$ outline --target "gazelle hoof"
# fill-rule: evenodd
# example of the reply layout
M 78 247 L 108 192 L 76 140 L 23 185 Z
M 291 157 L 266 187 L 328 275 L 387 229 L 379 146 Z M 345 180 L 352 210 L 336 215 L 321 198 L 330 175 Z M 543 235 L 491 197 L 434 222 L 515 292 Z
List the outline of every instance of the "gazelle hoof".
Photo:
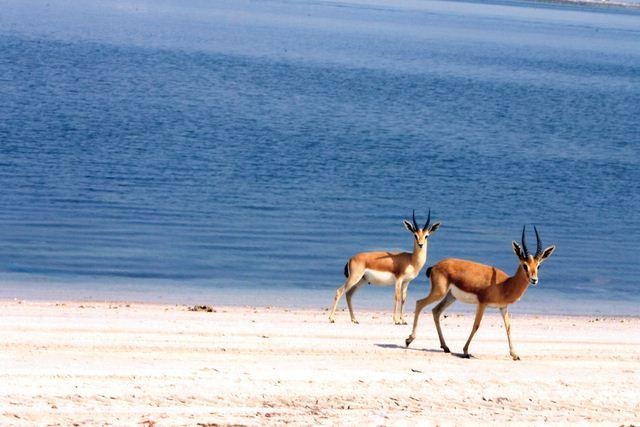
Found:
M 514 361 L 516 361 L 521 360 L 519 356 L 516 354 L 512 354 L 511 356 Z
M 335 320 L 332 318 L 330 318 L 329 321 L 331 323 L 335 323 Z
M 358 324 L 360 323 L 356 320 L 354 319 L 350 320 L 353 322 L 351 323 Z
M 411 337 L 406 338 L 405 343 L 406 347 L 410 347 L 409 346 L 412 342 L 414 339 L 414 338 L 410 336 Z
M 445 353 L 450 353 L 450 349 L 446 346 L 443 346 L 441 347 Z
M 470 359 L 471 357 L 471 355 L 467 353 L 466 353 L 462 355 L 461 354 L 461 358 Z

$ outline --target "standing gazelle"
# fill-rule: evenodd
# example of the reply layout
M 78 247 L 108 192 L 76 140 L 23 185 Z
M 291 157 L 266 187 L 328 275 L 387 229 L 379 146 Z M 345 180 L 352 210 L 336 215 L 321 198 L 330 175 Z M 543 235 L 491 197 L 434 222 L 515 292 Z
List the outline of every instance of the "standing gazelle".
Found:
M 413 213 L 413 224 L 406 220 L 403 221 L 405 226 L 414 236 L 414 248 L 412 253 L 404 252 L 365 252 L 356 254 L 345 265 L 344 272 L 346 279 L 345 283 L 337 289 L 332 310 L 329 319 L 333 324 L 336 307 L 342 294 L 346 292 L 346 299 L 352 323 L 358 323 L 354 315 L 351 300 L 354 293 L 362 285 L 368 283 L 378 285 L 395 285 L 394 324 L 406 324 L 404 317 L 404 307 L 408 286 L 411 280 L 418 276 L 427 259 L 427 238 L 441 226 L 440 221 L 430 225 L 431 210 L 424 227 L 420 228 L 416 222 L 414 210 Z M 399 317 L 398 310 L 400 304 Z
M 525 240 L 525 226 L 522 231 L 521 246 L 513 240 L 513 249 L 519 260 L 519 265 L 515 274 L 510 277 L 502 271 L 494 267 L 460 259 L 446 259 L 427 269 L 426 275 L 430 277 L 431 287 L 430 293 L 427 297 L 416 302 L 412 334 L 406 339 L 407 347 L 415 339 L 419 316 L 422 310 L 429 304 L 444 297 L 432 310 L 434 320 L 442 349 L 446 352 L 450 352 L 444 340 L 440 326 L 440 314 L 457 299 L 463 302 L 477 305 L 475 319 L 471 333 L 463 349 L 465 357 L 469 358 L 468 347 L 481 322 L 486 306 L 500 308 L 505 325 L 511 357 L 515 360 L 520 359 L 514 350 L 510 335 L 510 317 L 507 307 L 521 298 L 530 284 L 534 285 L 538 284 L 538 267 L 556 250 L 554 245 L 543 250 L 541 239 L 534 225 L 537 242 L 536 254 L 532 256 L 528 251 Z

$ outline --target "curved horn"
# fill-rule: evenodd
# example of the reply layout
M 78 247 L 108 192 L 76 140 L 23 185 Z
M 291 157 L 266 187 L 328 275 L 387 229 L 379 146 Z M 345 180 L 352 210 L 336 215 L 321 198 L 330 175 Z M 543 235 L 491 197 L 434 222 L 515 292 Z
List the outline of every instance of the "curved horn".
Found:
M 413 211 L 413 221 L 414 229 L 417 231 L 419 229 L 416 221 L 415 214 L 415 208 Z
M 543 247 L 539 234 L 535 225 L 534 224 L 534 229 L 537 241 L 537 245 L 535 257 L 536 258 L 540 255 L 542 254 Z
M 527 247 L 526 245 L 525 232 L 526 226 L 527 225 L 523 226 L 522 237 L 521 236 L 522 249 L 524 253 L 524 257 L 526 258 L 529 256 L 529 252 Z
M 428 217 L 426 222 L 423 228 L 423 230 L 427 230 L 430 224 L 431 210 L 429 209 Z

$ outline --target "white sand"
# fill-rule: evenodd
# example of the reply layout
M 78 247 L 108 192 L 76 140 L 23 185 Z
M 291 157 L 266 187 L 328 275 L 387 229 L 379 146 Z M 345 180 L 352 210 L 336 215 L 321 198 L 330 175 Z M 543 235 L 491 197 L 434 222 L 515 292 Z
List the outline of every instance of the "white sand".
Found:
M 336 324 L 329 324 L 326 311 L 256 308 L 217 308 L 215 313 L 189 312 L 185 306 L 64 302 L 58 303 L 3 301 L 0 319 L 0 425 L 95 424 L 129 425 L 139 423 L 163 425 L 190 424 L 364 424 L 458 424 L 506 422 L 531 423 L 605 423 L 614 425 L 640 423 L 640 318 L 522 316 L 513 310 L 512 333 L 521 361 L 511 361 L 500 314 L 488 312 L 469 350 L 476 358 L 468 360 L 441 353 L 430 312 L 423 315 L 417 339 L 408 350 L 403 347 L 411 326 L 393 326 L 390 313 L 357 311 L 361 325 L 351 325 L 346 312 L 337 312 Z M 451 314 L 441 323 L 451 351 L 460 351 L 472 324 L 472 315 Z

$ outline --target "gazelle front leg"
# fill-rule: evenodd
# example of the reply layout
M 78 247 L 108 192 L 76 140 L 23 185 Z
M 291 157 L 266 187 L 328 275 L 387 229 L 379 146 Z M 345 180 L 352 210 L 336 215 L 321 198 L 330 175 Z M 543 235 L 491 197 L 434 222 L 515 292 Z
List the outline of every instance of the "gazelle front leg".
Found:
M 473 327 L 470 335 L 463 349 L 463 358 L 471 358 L 468 352 L 468 348 L 470 343 L 472 339 L 479 327 L 486 307 L 486 304 L 478 303 Z
M 402 295 L 402 279 L 396 279 L 395 286 L 395 295 L 394 314 L 393 319 L 394 317 L 394 323 L 397 325 L 403 324 L 401 322 L 401 316 L 399 315 L 400 309 L 400 302 Z
M 406 300 L 408 290 L 409 282 L 405 282 L 402 286 L 402 290 L 400 316 L 400 321 L 402 325 L 406 325 L 407 323 L 405 319 L 404 318 L 404 308 Z
M 507 335 L 510 353 L 513 360 L 520 360 L 520 357 L 515 353 L 510 335 L 510 323 L 511 317 L 508 311 L 508 307 L 502 307 L 500 309 L 504 322 Z

